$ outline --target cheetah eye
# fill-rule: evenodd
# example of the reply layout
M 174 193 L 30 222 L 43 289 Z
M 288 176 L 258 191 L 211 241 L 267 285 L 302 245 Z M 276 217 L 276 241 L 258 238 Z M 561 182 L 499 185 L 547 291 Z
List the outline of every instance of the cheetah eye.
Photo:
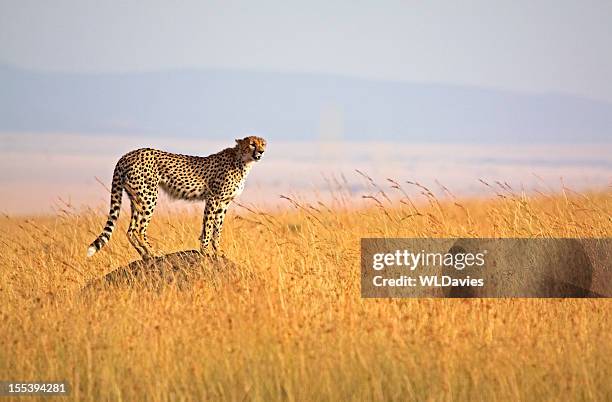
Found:
M 255 149 L 255 144 L 254 143 L 250 143 L 250 145 L 249 146 L 254 149 Z

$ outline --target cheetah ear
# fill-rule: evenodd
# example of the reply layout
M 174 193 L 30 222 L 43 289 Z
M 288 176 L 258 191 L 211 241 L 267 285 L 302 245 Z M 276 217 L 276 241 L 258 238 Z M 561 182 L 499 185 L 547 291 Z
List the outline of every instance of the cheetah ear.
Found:
M 241 139 L 235 139 L 235 141 L 238 145 L 239 143 L 240 145 Z

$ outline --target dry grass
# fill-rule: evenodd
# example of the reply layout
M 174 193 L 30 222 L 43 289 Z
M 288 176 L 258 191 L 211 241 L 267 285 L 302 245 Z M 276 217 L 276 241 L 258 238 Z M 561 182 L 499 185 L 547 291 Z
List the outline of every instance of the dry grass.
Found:
M 200 281 L 184 292 L 170 286 L 160 291 L 121 289 L 103 292 L 90 299 L 79 298 L 76 291 L 89 281 L 137 257 L 124 236 L 127 220 L 125 209 L 110 245 L 89 261 L 84 258 L 87 245 L 98 233 L 105 220 L 101 213 L 62 211 L 55 216 L 28 218 L 0 217 L 0 379 L 31 380 L 67 379 L 73 387 L 71 398 L 78 400 L 351 400 L 612 400 L 612 304 L 607 300 L 361 300 L 359 282 L 359 238 L 379 236 L 410 237 L 513 237 L 609 237 L 612 233 L 612 198 L 610 192 L 598 193 L 521 196 L 500 185 L 496 199 L 455 201 L 451 195 L 441 202 L 424 188 L 420 201 L 410 201 L 394 183 L 384 184 L 391 197 L 371 183 L 372 195 L 367 209 L 349 208 L 350 197 L 340 190 L 333 202 L 308 205 L 292 198 L 286 201 L 292 208 L 271 214 L 236 207 L 226 222 L 223 245 L 229 257 L 238 263 L 241 271 L 230 280 Z M 152 220 L 151 235 L 153 243 L 166 252 L 197 247 L 201 216 L 197 212 L 175 214 L 161 213 Z

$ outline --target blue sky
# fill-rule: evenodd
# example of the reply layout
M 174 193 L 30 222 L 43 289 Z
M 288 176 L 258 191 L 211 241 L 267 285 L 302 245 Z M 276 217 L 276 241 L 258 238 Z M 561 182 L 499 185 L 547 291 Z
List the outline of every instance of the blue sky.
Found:
M 118 1 L 60 0 L 56 1 L 0 0 L 0 62 L 31 69 L 76 72 L 137 72 L 179 68 L 229 68 L 251 70 L 328 73 L 378 79 L 459 84 L 532 92 L 562 92 L 612 102 L 612 1 L 307 1 Z

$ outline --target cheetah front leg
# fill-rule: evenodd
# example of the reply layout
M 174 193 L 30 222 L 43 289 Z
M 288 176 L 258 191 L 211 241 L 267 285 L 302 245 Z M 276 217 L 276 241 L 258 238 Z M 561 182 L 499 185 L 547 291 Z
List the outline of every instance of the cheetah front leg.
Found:
M 225 201 L 212 200 L 207 202 L 204 213 L 203 224 L 203 229 L 201 237 L 201 252 L 206 255 L 221 256 L 223 255 L 220 249 L 220 241 L 224 220 L 229 203 Z
M 229 204 L 229 201 L 222 201 L 219 205 L 217 209 L 214 214 L 214 222 L 212 240 L 212 247 L 216 255 L 221 256 L 225 255 L 221 251 L 220 244 L 221 236 L 225 218 Z
M 202 232 L 200 239 L 201 243 L 200 249 L 201 253 L 205 255 L 210 256 L 214 254 L 210 249 L 210 243 L 213 235 L 214 227 L 214 213 L 218 208 L 220 203 L 217 200 L 211 199 L 205 201 L 206 202 L 203 219 Z

